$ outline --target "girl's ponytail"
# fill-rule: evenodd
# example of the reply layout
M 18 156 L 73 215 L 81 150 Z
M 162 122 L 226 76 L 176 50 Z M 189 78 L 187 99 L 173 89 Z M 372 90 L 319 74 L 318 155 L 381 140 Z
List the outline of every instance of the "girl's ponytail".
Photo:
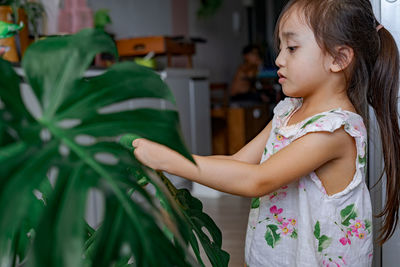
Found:
M 399 169 L 400 159 L 400 138 L 398 105 L 399 83 L 399 51 L 395 41 L 390 33 L 384 28 L 378 28 L 378 32 L 380 43 L 379 53 L 373 67 L 367 95 L 368 103 L 373 107 L 380 130 L 382 143 L 384 162 L 384 169 L 387 178 L 386 193 L 386 203 L 383 210 L 378 216 L 384 218 L 379 239 L 382 244 L 392 236 L 396 228 L 399 218 L 400 194 L 400 173 Z

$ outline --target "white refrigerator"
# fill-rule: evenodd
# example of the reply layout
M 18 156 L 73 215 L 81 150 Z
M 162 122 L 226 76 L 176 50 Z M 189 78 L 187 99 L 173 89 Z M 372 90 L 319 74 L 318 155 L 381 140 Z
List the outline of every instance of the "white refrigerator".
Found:
M 383 162 L 379 140 L 379 135 L 377 131 L 376 121 L 371 114 L 371 122 L 369 139 L 369 183 L 371 190 L 371 196 L 375 215 L 380 212 L 382 209 L 383 204 L 385 200 L 385 185 L 380 185 L 373 187 L 378 180 L 383 166 Z M 374 8 L 375 15 L 382 25 L 392 33 L 397 43 L 398 47 L 400 47 L 400 0 L 371 0 Z M 373 267 L 393 267 L 400 266 L 400 224 L 393 237 L 381 247 L 376 244 L 374 251 L 374 256 Z M 380 223 L 380 219 L 374 219 L 374 232 L 377 236 Z M 400 110 L 400 100 L 398 103 L 398 107 Z

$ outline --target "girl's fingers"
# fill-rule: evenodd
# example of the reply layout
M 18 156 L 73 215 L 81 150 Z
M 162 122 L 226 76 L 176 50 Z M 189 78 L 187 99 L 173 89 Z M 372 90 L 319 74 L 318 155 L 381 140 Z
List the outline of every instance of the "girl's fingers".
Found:
M 137 147 L 140 145 L 141 140 L 145 140 L 143 138 L 139 138 L 132 141 L 132 146 L 136 148 Z

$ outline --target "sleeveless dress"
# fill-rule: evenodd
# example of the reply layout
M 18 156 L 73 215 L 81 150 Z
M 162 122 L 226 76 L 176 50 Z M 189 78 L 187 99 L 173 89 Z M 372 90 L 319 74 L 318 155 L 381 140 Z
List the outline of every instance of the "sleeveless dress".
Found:
M 253 199 L 248 222 L 245 249 L 245 258 L 247 267 L 258 267 L 275 266 L 279 267 L 290 266 L 312 267 L 323 266 L 329 267 L 347 266 L 358 267 L 371 266 L 372 262 L 373 243 L 372 230 L 372 210 L 369 192 L 365 183 L 366 165 L 367 136 L 362 117 L 355 113 L 343 110 L 339 108 L 317 114 L 296 124 L 287 126 L 288 119 L 302 106 L 302 98 L 286 98 L 275 107 L 272 129 L 261 160 L 262 163 L 272 155 L 295 140 L 310 132 L 333 132 L 342 127 L 351 136 L 355 139 L 357 149 L 356 172 L 350 184 L 342 191 L 333 195 L 328 195 L 316 173 L 312 172 L 296 181 L 278 190 L 260 198 Z

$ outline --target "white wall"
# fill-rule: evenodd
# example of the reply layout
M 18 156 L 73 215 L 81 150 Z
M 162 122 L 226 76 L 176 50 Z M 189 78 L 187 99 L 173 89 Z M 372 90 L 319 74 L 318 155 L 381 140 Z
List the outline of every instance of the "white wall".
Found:
M 197 17 L 196 13 L 199 6 L 200 0 L 189 0 L 189 32 L 190 36 L 199 36 L 207 39 L 207 44 L 197 44 L 197 53 L 194 59 L 194 67 L 199 68 L 210 69 L 210 82 L 230 82 L 238 66 L 241 62 L 241 51 L 243 46 L 247 44 L 247 29 L 245 13 L 245 9 L 242 4 L 242 0 L 225 0 L 220 10 L 212 17 L 201 19 Z M 233 15 L 236 11 L 239 16 L 239 30 L 234 32 L 233 25 Z
M 171 28 L 171 0 L 87 0 L 88 5 L 94 12 L 102 7 L 110 10 L 110 16 L 112 20 L 112 24 L 107 27 L 107 30 L 115 34 L 117 39 L 142 36 L 163 35 L 170 35 L 172 31 Z
M 46 15 L 46 22 L 44 26 L 43 33 L 46 34 L 50 35 L 55 34 L 58 32 L 58 14 L 60 2 L 60 0 L 44 0 L 40 1 L 43 3 L 45 9 Z

